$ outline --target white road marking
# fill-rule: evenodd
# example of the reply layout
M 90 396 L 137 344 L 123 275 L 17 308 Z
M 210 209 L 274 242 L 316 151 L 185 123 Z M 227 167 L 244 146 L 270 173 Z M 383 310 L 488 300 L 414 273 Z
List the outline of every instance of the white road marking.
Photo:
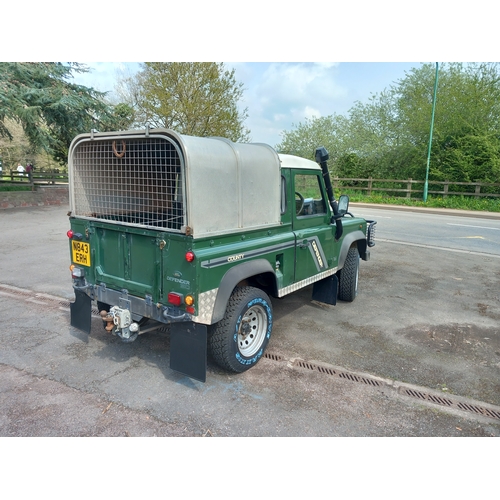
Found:
M 498 258 L 500 259 L 500 255 L 481 252 L 478 252 L 466 250 L 454 249 L 446 247 L 429 245 L 415 243 L 405 242 L 394 240 L 376 238 L 376 242 L 385 242 L 403 245 L 410 246 L 440 250 L 449 252 L 462 253 L 481 256 L 487 257 Z
M 447 225 L 459 226 L 464 227 L 470 227 L 476 229 L 487 229 L 500 231 L 500 228 L 487 227 L 483 226 L 471 225 L 462 224 L 452 223 L 447 223 Z

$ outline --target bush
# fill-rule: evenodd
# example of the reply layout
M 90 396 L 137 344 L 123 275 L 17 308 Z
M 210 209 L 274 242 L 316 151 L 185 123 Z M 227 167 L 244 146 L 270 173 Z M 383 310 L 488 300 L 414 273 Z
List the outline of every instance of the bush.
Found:
M 0 184 L 0 192 L 14 191 L 31 191 L 32 189 L 30 185 L 18 185 L 20 186 L 14 185 L 4 185 Z

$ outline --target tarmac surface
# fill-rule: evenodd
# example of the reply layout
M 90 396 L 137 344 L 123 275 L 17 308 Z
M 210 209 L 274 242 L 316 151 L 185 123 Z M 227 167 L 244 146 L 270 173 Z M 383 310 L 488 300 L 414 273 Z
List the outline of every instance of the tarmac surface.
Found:
M 66 206 L 0 210 L 0 299 L 3 321 L 0 355 L 0 436 L 201 436 L 365 437 L 402 436 L 500 436 L 500 258 L 448 253 L 382 241 L 373 248 L 371 261 L 361 264 L 360 294 L 353 303 L 340 303 L 334 307 L 311 303 L 309 288 L 273 302 L 276 323 L 266 357 L 255 367 L 241 375 L 226 374 L 210 361 L 205 385 L 169 370 L 169 331 L 143 335 L 129 345 L 105 333 L 97 316 L 88 339 L 69 328 L 69 305 L 73 297 L 69 272 Z
M 361 203 L 351 203 L 349 207 L 356 208 L 373 208 L 379 210 L 393 210 L 418 213 L 464 217 L 485 219 L 496 220 L 500 220 L 500 212 L 495 212 L 464 210 L 427 207 L 414 207 L 402 205 L 379 204 Z

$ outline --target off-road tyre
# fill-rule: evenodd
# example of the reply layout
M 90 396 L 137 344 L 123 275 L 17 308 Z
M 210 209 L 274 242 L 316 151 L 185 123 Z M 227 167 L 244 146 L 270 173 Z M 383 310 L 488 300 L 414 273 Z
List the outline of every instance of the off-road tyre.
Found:
M 258 288 L 246 286 L 235 288 L 229 299 L 224 318 L 210 328 L 210 333 L 208 341 L 209 350 L 215 362 L 225 370 L 237 373 L 244 372 L 256 364 L 263 355 L 270 339 L 273 323 L 273 315 L 271 302 L 267 294 Z
M 358 291 L 359 269 L 359 253 L 357 248 L 354 244 L 349 250 L 343 267 L 339 273 L 339 291 L 338 298 L 343 301 L 352 302 L 356 298 Z

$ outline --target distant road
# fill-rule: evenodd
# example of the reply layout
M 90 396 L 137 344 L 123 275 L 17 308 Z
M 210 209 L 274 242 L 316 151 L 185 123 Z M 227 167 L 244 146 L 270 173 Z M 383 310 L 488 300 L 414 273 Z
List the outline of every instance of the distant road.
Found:
M 352 206 L 351 210 L 355 215 L 377 220 L 376 239 L 429 247 L 450 249 L 461 251 L 500 256 L 500 213 L 499 220 L 487 218 L 482 218 L 479 211 L 477 217 L 449 215 L 449 211 L 438 213 L 432 213 L 416 212 L 398 209 L 376 208 L 360 206 L 358 207 Z

